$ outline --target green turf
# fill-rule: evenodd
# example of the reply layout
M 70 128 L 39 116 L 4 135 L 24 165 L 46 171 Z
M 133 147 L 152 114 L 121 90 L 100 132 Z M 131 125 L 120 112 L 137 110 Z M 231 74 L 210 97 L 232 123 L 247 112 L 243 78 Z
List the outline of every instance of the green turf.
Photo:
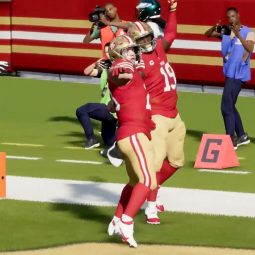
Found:
M 12 175 L 113 182 L 126 182 L 127 178 L 124 167 L 115 168 L 106 163 L 100 166 L 59 163 L 55 159 L 92 160 L 106 162 L 99 154 L 98 150 L 88 151 L 83 150 L 84 136 L 81 128 L 75 117 L 75 108 L 87 102 L 94 102 L 99 100 L 99 86 L 81 84 L 31 80 L 0 77 L 0 151 L 5 151 L 8 155 L 38 157 L 43 159 L 36 161 L 30 161 L 7 159 L 7 174 Z M 117 242 L 117 238 L 108 238 L 106 234 L 106 227 L 113 213 L 113 208 L 109 208 L 25 202 L 18 201 L 0 200 L 0 250 L 14 250 L 53 246 L 62 244 L 94 241 L 99 242 Z M 199 173 L 193 166 L 202 133 L 224 133 L 224 127 L 220 112 L 220 95 L 185 93 L 179 93 L 179 109 L 187 127 L 187 136 L 185 146 L 186 166 L 165 184 L 167 186 L 236 191 L 245 192 L 255 192 L 254 178 L 255 166 L 255 143 L 254 116 L 255 103 L 254 98 L 248 98 L 240 97 L 238 105 L 247 131 L 253 138 L 251 144 L 237 150 L 238 156 L 245 158 L 241 161 L 241 166 L 236 169 L 253 171 L 248 175 L 230 175 L 206 173 Z M 144 217 L 141 213 L 136 220 L 136 238 L 139 243 L 155 243 L 212 246 L 243 248 L 255 248 L 254 239 L 255 220 L 246 218 L 206 216 L 177 213 L 165 213 L 161 215 L 162 222 L 161 226 L 150 226 L 144 223 Z M 45 147 L 19 147 L 1 144 L 6 142 L 12 143 L 41 144 Z M 99 129 L 99 123 L 94 122 L 96 133 Z M 76 151 L 64 147 L 77 147 Z
M 107 236 L 106 230 L 113 213 L 113 208 L 109 208 L 89 206 L 70 205 L 15 201 L 9 200 L 0 200 L 0 213 L 1 217 L 0 238 L 0 251 L 7 250 L 16 250 L 29 249 L 54 246 L 73 243 L 88 242 L 120 242 L 119 238 L 111 238 Z M 194 245 L 220 247 L 247 248 L 255 248 L 254 238 L 255 234 L 255 219 L 231 217 L 225 217 L 197 215 L 178 213 L 163 213 L 161 216 L 161 226 L 153 226 L 145 223 L 143 212 L 140 212 L 135 222 L 135 237 L 139 243 Z
M 95 102 L 99 100 L 99 86 L 48 81 L 29 80 L 25 79 L 1 77 L 0 82 L 0 151 L 6 151 L 8 155 L 41 157 L 44 159 L 37 161 L 28 161 L 7 159 L 7 175 L 30 176 L 114 182 L 126 182 L 127 178 L 123 167 L 115 168 L 108 164 L 98 166 L 61 163 L 56 162 L 56 159 L 68 159 L 106 161 L 99 155 L 98 150 L 88 151 L 83 150 L 84 140 L 83 130 L 76 119 L 75 112 L 77 107 L 87 102 Z M 250 145 L 237 149 L 238 156 L 246 159 L 240 160 L 241 166 L 234 169 L 249 170 L 253 174 L 243 175 L 232 175 L 209 173 L 201 173 L 193 168 L 195 158 L 201 138 L 203 133 L 224 133 L 224 128 L 220 110 L 220 95 L 188 93 L 179 93 L 179 109 L 187 127 L 187 135 L 185 145 L 186 164 L 172 179 L 165 184 L 167 186 L 249 192 L 255 192 L 255 159 L 254 155 L 255 145 L 254 115 L 255 103 L 254 98 L 239 97 L 238 105 L 247 131 L 253 139 Z M 32 148 L 3 145 L 4 142 L 41 144 L 45 147 Z M 63 147 L 76 147 L 81 149 L 75 150 L 67 149 Z M 96 129 L 96 135 L 100 123 L 94 122 Z

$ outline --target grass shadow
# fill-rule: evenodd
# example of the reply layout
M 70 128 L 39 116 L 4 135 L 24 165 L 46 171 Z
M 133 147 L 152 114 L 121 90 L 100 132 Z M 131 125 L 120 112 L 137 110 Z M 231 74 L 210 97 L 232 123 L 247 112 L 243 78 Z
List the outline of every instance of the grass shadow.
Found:
M 81 205 L 85 200 L 89 204 L 95 201 L 101 205 L 107 206 L 117 204 L 118 200 L 119 200 L 120 192 L 118 192 L 119 186 L 116 192 L 116 188 L 114 186 L 115 192 L 110 190 L 105 184 L 99 182 L 97 183 L 73 183 L 69 184 L 67 188 L 69 195 L 64 198 L 56 198 L 57 203 L 52 204 L 52 210 L 61 211 L 67 211 L 79 219 L 96 221 L 97 222 L 106 224 L 109 223 L 112 218 L 114 210 L 113 207 L 110 211 L 110 213 L 104 214 L 97 206 Z M 101 182 L 106 181 L 101 178 L 99 178 Z M 73 205 L 75 204 L 81 204 L 79 205 Z
M 207 132 L 204 131 L 196 130 L 188 130 L 186 131 L 186 135 L 187 135 L 194 138 L 199 141 L 201 140 L 203 134 Z
M 54 116 L 56 117 L 52 117 L 48 119 L 48 121 L 55 122 L 67 122 L 77 124 L 79 125 L 80 124 L 78 120 L 76 119 L 78 118 L 67 116 Z

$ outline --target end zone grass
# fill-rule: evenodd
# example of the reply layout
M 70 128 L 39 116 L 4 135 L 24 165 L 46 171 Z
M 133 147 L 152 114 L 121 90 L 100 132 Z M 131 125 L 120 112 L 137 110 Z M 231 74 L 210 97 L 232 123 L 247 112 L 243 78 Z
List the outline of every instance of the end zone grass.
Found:
M 97 166 L 93 165 L 58 163 L 57 159 L 91 160 L 98 161 L 104 161 L 98 150 L 86 151 L 82 149 L 85 140 L 82 128 L 78 122 L 75 115 L 76 108 L 88 102 L 98 102 L 100 95 L 99 86 L 51 81 L 42 81 L 17 78 L 0 77 L 1 88 L 0 113 L 0 151 L 5 151 L 9 155 L 42 157 L 42 160 L 35 161 L 7 160 L 7 175 L 42 177 L 124 183 L 128 179 L 123 168 L 115 168 L 108 164 Z M 238 102 L 238 108 L 242 116 L 245 128 L 252 138 L 252 143 L 237 150 L 238 156 L 242 158 L 239 170 L 251 171 L 253 174 L 243 175 L 232 175 L 208 173 L 201 173 L 193 168 L 200 141 L 203 133 L 216 133 L 221 134 L 225 132 L 220 110 L 221 95 L 186 93 L 179 93 L 179 109 L 182 117 L 186 124 L 187 132 L 185 147 L 186 164 L 171 180 L 164 185 L 169 186 L 190 188 L 211 189 L 242 192 L 255 192 L 255 159 L 254 155 L 255 147 L 255 131 L 254 127 L 255 119 L 253 112 L 255 108 L 255 102 L 254 98 L 239 97 Z M 20 147 L 1 144 L 6 142 L 13 143 L 38 144 L 44 145 L 44 147 Z M 96 136 L 100 126 L 99 122 L 94 122 Z M 65 147 L 79 148 L 76 150 L 66 149 Z
M 84 142 L 84 135 L 81 127 L 76 119 L 75 112 L 77 107 L 88 102 L 99 102 L 99 87 L 92 85 L 77 84 L 48 81 L 42 81 L 13 78 L 1 77 L 0 108 L 0 151 L 5 151 L 8 155 L 38 157 L 43 159 L 36 161 L 7 160 L 7 175 L 27 176 L 124 183 L 128 179 L 123 168 L 115 168 L 107 164 L 98 166 L 90 165 L 67 164 L 56 162 L 57 159 L 68 159 L 104 161 L 96 150 L 86 151 L 82 149 L 72 150 L 64 148 L 69 147 L 83 148 Z M 120 242 L 107 236 L 106 231 L 107 225 L 113 214 L 113 208 L 63 205 L 0 200 L 0 250 L 18 250 L 86 242 Z M 185 146 L 186 164 L 171 180 L 167 182 L 165 186 L 245 192 L 255 192 L 255 159 L 254 155 L 255 145 L 254 115 L 255 103 L 254 98 L 239 97 L 238 105 L 246 130 L 252 138 L 251 144 L 237 150 L 238 156 L 243 158 L 239 170 L 251 171 L 249 175 L 231 175 L 207 173 L 201 173 L 192 168 L 201 138 L 203 133 L 224 133 L 224 128 L 220 110 L 220 95 L 185 93 L 179 93 L 179 109 L 187 128 L 187 134 Z M 224 217 L 171 213 L 162 214 L 162 224 L 158 226 L 150 226 L 144 223 L 144 216 L 141 212 L 136 221 L 136 238 L 139 243 L 152 244 L 172 244 L 243 248 L 255 248 L 255 220 L 247 218 Z M 3 144 L 7 142 L 12 143 L 40 144 L 44 147 L 20 147 Z M 99 130 L 99 124 L 95 121 L 96 129 Z

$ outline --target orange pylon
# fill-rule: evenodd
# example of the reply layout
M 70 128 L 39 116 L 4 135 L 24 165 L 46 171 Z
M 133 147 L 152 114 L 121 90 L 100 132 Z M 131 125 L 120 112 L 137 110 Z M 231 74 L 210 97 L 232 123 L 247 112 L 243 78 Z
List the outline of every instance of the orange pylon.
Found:
M 0 152 L 0 197 L 6 197 L 6 153 L 4 152 Z

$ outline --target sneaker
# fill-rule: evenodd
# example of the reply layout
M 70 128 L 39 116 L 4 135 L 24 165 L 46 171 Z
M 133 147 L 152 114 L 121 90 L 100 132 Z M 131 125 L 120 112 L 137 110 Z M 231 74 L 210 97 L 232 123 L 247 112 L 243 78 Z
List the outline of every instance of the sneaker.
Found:
M 115 142 L 112 147 L 111 146 L 107 152 L 107 156 L 110 162 L 113 166 L 118 167 L 122 164 L 123 160 L 123 157 L 121 152 L 116 144 L 116 142 Z
M 108 231 L 108 235 L 111 236 L 120 234 L 119 226 L 120 220 L 119 218 L 115 217 L 114 217 L 110 223 L 109 222 L 107 233 Z
M 119 229 L 121 237 L 123 242 L 128 243 L 130 247 L 136 248 L 138 246 L 136 241 L 135 240 L 133 236 L 134 230 L 134 222 L 132 221 L 128 222 L 124 222 L 121 220 L 119 224 Z
M 245 145 L 250 143 L 250 139 L 247 133 L 245 133 L 245 134 L 237 138 L 237 147 L 242 146 L 240 145 Z
M 159 225 L 160 223 L 160 219 L 157 214 L 157 208 L 155 204 L 155 207 L 149 206 L 147 206 L 146 210 L 145 208 L 146 222 L 149 224 L 155 225 Z
M 109 148 L 105 148 L 101 150 L 100 151 L 100 155 L 105 158 L 107 158 L 107 153 Z
M 235 137 L 233 141 L 231 142 L 233 142 L 233 146 L 236 151 L 238 147 L 237 141 L 239 139 Z
M 89 149 L 95 148 L 100 146 L 100 144 L 96 138 L 90 138 L 92 139 L 88 139 L 86 144 L 85 147 L 86 150 L 91 150 Z

